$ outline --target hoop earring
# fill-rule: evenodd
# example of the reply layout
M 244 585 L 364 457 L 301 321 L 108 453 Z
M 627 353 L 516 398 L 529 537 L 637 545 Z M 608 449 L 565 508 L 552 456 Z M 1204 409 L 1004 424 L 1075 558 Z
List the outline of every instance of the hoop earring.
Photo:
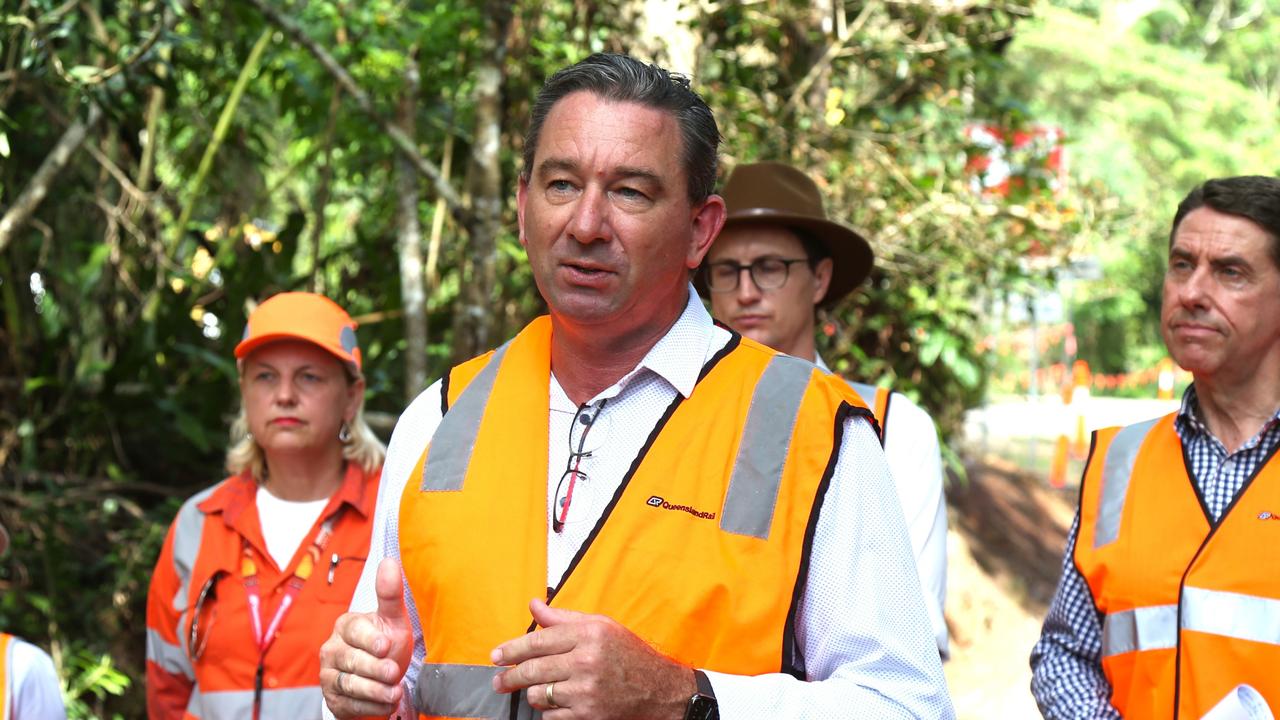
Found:
M 350 442 L 352 436 L 349 428 L 347 422 L 344 421 L 338 434 L 339 441 L 344 444 Z

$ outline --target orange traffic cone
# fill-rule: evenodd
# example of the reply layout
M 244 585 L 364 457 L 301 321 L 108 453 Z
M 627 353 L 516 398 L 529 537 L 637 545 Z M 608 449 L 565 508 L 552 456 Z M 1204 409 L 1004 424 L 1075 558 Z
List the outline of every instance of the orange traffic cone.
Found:
M 1065 486 L 1066 481 L 1068 458 L 1068 438 L 1064 435 L 1060 435 L 1057 441 L 1055 451 L 1050 470 L 1049 479 L 1050 486 L 1054 488 L 1061 488 Z
M 1084 414 L 1086 402 L 1090 396 L 1091 373 L 1086 360 L 1076 360 L 1072 367 L 1073 383 L 1071 398 L 1071 404 L 1075 407 L 1076 417 L 1075 437 L 1071 449 L 1072 456 L 1079 460 L 1084 460 L 1088 450 L 1088 439 Z
M 1157 397 L 1162 400 L 1169 400 L 1173 398 L 1175 379 L 1175 375 L 1173 363 L 1171 359 L 1167 357 L 1162 359 L 1158 365 L 1158 375 L 1157 384 L 1158 388 Z

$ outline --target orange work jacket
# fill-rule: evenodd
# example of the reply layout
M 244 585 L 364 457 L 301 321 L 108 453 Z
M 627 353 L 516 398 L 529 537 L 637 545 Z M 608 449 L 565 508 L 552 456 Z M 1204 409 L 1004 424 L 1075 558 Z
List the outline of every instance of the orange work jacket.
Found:
M 1111 703 L 1128 719 L 1197 720 L 1242 682 L 1261 692 L 1273 710 L 1280 710 L 1280 561 L 1280 462 L 1270 458 L 1244 486 L 1217 524 L 1211 523 L 1188 471 L 1172 415 L 1134 425 L 1098 431 L 1082 485 L 1079 530 L 1073 561 L 1088 584 L 1103 623 L 1102 668 L 1112 687 Z
M 256 503 L 257 484 L 248 473 L 231 477 L 187 500 L 172 523 L 151 579 L 147 608 L 147 701 L 150 720 L 186 719 L 251 718 L 259 659 L 241 566 L 246 540 L 255 563 L 262 602 L 261 616 L 264 629 L 274 616 L 290 580 L 309 554 L 320 527 L 332 518 L 332 534 L 263 659 L 261 718 L 319 719 L 323 702 L 319 687 L 319 647 L 329 636 L 337 618 L 346 612 L 367 556 L 381 469 L 366 474 L 356 463 L 348 463 L 345 478 L 286 568 L 279 568 L 266 550 Z
M 796 359 L 737 336 L 709 363 L 688 399 L 678 395 L 651 434 L 600 522 L 556 588 L 546 588 L 548 513 L 547 487 L 550 321 L 538 318 L 505 347 L 453 369 L 447 381 L 447 411 L 409 479 L 401 499 L 399 544 L 407 581 L 423 627 L 426 658 L 415 689 L 416 708 L 426 717 L 533 717 L 523 694 L 497 695 L 489 687 L 495 671 L 487 656 L 494 646 L 533 629 L 527 602 L 541 596 L 554 606 L 612 617 L 664 654 L 690 666 L 746 675 L 785 671 L 803 677 L 792 627 L 818 511 L 831 477 L 847 416 L 871 416 L 844 382 Z

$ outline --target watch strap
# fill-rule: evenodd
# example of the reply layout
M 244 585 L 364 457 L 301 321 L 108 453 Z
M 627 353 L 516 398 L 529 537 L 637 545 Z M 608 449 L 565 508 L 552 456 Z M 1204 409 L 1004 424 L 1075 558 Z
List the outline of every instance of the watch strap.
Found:
M 707 696 L 714 699 L 715 695 L 712 685 L 709 679 L 702 670 L 696 669 L 694 671 L 697 688 L 699 694 Z

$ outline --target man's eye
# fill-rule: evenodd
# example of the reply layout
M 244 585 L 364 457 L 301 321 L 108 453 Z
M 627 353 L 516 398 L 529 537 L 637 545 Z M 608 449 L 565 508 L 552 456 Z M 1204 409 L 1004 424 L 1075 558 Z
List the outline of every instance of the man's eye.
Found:
M 767 275 L 773 275 L 785 272 L 786 266 L 784 262 L 778 259 L 772 258 L 767 258 L 756 261 L 755 266 L 757 272 Z
M 566 180 L 553 180 L 548 183 L 548 189 L 554 192 L 570 192 L 573 188 L 572 184 Z
M 738 269 L 736 266 L 729 264 L 718 264 L 711 267 L 712 273 L 716 278 L 723 279 L 731 278 L 738 274 Z
M 644 193 L 634 188 L 626 187 L 622 187 L 617 192 L 622 198 L 630 200 L 640 200 L 646 197 Z

